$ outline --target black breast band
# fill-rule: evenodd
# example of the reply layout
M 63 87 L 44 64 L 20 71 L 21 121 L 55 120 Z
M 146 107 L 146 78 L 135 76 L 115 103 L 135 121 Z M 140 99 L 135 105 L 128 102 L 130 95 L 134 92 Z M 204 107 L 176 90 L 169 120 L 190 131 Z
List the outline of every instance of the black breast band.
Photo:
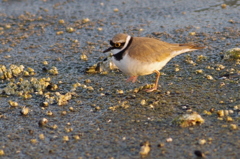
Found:
M 127 46 L 127 47 L 118 53 L 113 55 L 116 60 L 118 61 L 122 60 L 124 53 L 129 47 L 131 45 L 133 38 L 134 37 L 131 37 Z

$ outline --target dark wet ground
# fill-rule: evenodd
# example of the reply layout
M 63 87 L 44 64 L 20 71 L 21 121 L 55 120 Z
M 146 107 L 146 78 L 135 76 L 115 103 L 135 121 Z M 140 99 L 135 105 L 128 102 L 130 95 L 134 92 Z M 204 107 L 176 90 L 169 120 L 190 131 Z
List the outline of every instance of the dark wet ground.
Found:
M 58 85 L 59 89 L 52 92 L 59 92 L 63 94 L 69 92 L 73 84 L 78 82 L 94 88 L 94 91 L 80 87 L 76 89 L 76 95 L 63 106 L 52 104 L 45 108 L 39 106 L 44 100 L 44 96 L 32 94 L 32 98 L 26 99 L 16 95 L 1 95 L 0 114 L 0 131 L 1 135 L 0 150 L 1 158 L 139 158 L 140 144 L 145 141 L 149 141 L 151 145 L 151 153 L 145 158 L 196 158 L 194 151 L 198 150 L 202 152 L 206 158 L 237 158 L 240 154 L 240 134 L 239 129 L 233 129 L 231 124 L 239 127 L 239 110 L 236 106 L 240 104 L 239 81 L 239 63 L 235 60 L 223 60 L 222 58 L 226 50 L 240 46 L 240 1 L 235 0 L 223 1 L 210 0 L 194 1 L 189 0 L 167 1 L 150 0 L 146 1 L 133 1 L 127 0 L 123 1 L 111 0 L 98 1 L 92 0 L 81 1 L 13 0 L 2 0 L 0 4 L 0 64 L 8 66 L 12 64 L 33 68 L 36 73 L 33 78 L 51 77 L 53 83 Z M 101 53 L 108 45 L 108 41 L 116 33 L 124 32 L 136 36 L 147 36 L 159 38 L 165 41 L 180 43 L 192 42 L 207 46 L 207 49 L 179 56 L 172 60 L 162 71 L 162 75 L 159 83 L 161 87 L 157 92 L 147 93 L 143 91 L 132 93 L 133 89 L 154 81 L 155 75 L 140 77 L 138 83 L 132 84 L 125 83 L 126 76 L 115 70 L 105 75 L 95 74 L 86 74 L 85 69 L 107 56 Z M 172 124 L 173 119 L 186 112 L 185 106 L 194 111 L 199 112 L 206 122 L 199 126 L 184 128 Z M 218 118 L 216 110 L 232 110 L 230 116 L 234 121 L 226 121 L 225 117 Z M 0 87 L 2 90 L 10 81 L 19 80 L 19 78 L 30 79 L 31 77 L 19 76 L 9 80 L 1 80 Z M 50 75 L 43 70 L 56 66 L 60 74 L 56 75 Z M 19 111 L 25 106 L 31 110 L 28 115 L 22 116 Z M 42 118 L 47 118 L 49 122 L 41 128 L 38 123 Z M 19 106 L 13 109 L 8 103 L 9 100 L 18 102 Z M 208 111 L 212 108 L 215 110 L 211 116 L 203 112 Z M 89 59 L 85 61 L 79 57 L 84 53 Z M 75 30 L 71 33 L 66 31 L 66 27 L 71 27 Z M 46 111 L 51 111 L 53 116 L 46 115 Z M 196 70 L 202 70 L 203 74 L 196 74 Z M 63 24 L 58 23 L 62 18 L 66 22 Z M 201 140 L 206 140 L 206 144 L 199 144 Z M 205 55 L 206 59 L 200 60 L 201 55 Z M 43 65 L 42 61 L 47 61 L 49 65 Z M 117 90 L 123 90 L 124 94 L 119 94 Z M 142 100 L 146 101 L 146 105 L 141 105 Z M 212 76 L 213 80 L 207 79 L 208 75 Z M 172 138 L 172 142 L 167 142 L 168 138 Z M 165 146 L 158 147 L 159 143 Z M 63 31 L 62 35 L 58 31 Z M 223 76 L 227 79 L 219 78 Z

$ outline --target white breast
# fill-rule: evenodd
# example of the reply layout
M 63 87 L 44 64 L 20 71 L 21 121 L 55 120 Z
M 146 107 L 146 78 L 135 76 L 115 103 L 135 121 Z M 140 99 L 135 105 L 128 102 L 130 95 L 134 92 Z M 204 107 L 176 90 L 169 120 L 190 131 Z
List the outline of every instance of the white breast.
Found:
M 113 57 L 112 58 L 113 61 L 116 66 L 124 73 L 131 76 L 136 76 L 152 74 L 155 70 L 161 70 L 171 58 L 165 60 L 160 62 L 155 62 L 151 63 L 147 62 L 143 62 L 132 58 L 126 54 L 125 55 L 122 60 L 118 61 Z

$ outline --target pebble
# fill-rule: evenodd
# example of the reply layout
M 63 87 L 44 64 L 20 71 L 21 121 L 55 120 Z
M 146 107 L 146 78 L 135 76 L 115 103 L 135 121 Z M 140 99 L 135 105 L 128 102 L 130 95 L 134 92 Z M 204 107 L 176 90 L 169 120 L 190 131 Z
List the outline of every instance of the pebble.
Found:
M 197 150 L 195 150 L 194 153 L 197 157 L 205 157 L 205 156 L 201 151 Z
M 38 122 L 39 126 L 44 126 L 48 123 L 48 119 L 44 118 L 43 118 Z

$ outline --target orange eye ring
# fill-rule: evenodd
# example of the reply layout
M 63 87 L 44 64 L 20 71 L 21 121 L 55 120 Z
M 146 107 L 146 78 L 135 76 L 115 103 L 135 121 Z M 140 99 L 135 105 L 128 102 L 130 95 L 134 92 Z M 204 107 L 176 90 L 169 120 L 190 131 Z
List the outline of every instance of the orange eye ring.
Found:
M 121 45 L 121 43 L 115 43 L 114 46 L 116 47 L 120 47 Z

